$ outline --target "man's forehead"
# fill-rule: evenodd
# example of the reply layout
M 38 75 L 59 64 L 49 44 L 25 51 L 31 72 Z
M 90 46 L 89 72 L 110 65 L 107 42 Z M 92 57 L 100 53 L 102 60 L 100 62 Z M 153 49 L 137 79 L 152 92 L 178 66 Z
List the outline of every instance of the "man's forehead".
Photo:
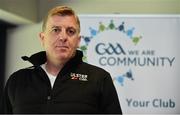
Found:
M 47 25 L 51 27 L 57 26 L 58 27 L 68 27 L 66 26 L 71 27 L 76 27 L 77 25 L 76 21 L 75 20 L 72 16 L 62 16 L 54 15 L 56 16 L 49 17 L 49 19 L 47 21 Z

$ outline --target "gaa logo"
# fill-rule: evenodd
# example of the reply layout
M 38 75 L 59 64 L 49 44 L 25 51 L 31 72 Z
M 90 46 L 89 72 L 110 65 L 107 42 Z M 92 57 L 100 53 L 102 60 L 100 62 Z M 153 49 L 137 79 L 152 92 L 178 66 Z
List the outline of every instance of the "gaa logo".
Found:
M 84 35 L 82 36 L 83 42 L 81 43 L 80 50 L 82 50 L 84 54 L 83 60 L 87 62 L 101 67 L 110 72 L 112 76 L 113 81 L 117 82 L 122 86 L 124 86 L 125 80 L 134 80 L 133 75 L 132 69 L 129 67 L 124 68 L 124 67 L 119 64 L 123 62 L 120 62 L 125 60 L 120 60 L 120 57 L 128 57 L 126 49 L 129 47 L 128 44 L 135 46 L 139 43 L 142 37 L 141 35 L 136 35 L 134 31 L 135 31 L 135 27 L 127 27 L 126 29 L 125 23 L 124 21 L 120 22 L 119 20 L 117 24 L 116 25 L 114 20 L 110 20 L 108 25 L 102 24 L 104 23 L 100 21 L 98 26 L 93 27 L 89 27 L 89 35 Z M 124 71 L 121 70 L 124 69 Z
M 107 45 L 104 43 L 100 43 L 98 44 L 97 44 L 95 48 L 97 53 L 100 55 L 103 55 L 107 53 L 109 55 L 115 54 L 119 55 L 122 54 L 126 55 L 125 51 L 124 50 L 121 46 L 120 44 L 116 43 L 116 46 L 112 45 L 114 44 L 108 43 Z

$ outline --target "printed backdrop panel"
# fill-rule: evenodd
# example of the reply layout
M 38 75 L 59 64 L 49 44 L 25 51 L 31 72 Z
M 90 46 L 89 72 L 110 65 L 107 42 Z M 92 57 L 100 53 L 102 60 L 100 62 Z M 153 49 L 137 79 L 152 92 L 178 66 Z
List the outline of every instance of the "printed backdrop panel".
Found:
M 80 15 L 81 27 L 81 32 L 82 38 L 80 48 L 84 53 L 84 61 L 89 63 L 103 68 L 108 71 L 111 75 L 114 83 L 117 90 L 120 102 L 124 114 L 135 113 L 168 113 L 172 114 L 176 113 L 180 113 L 180 102 L 180 94 L 178 93 L 178 89 L 180 86 L 180 81 L 178 68 L 180 68 L 180 55 L 179 51 L 180 35 L 180 16 L 175 15 L 165 16 L 159 15 L 151 16 L 139 15 L 141 16 L 133 15 Z

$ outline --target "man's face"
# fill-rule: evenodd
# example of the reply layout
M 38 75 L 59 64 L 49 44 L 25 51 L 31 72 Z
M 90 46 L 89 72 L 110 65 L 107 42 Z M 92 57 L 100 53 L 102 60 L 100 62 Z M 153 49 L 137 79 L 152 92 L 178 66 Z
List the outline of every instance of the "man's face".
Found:
M 74 16 L 62 16 L 54 15 L 47 20 L 47 23 L 46 28 L 44 32 L 40 33 L 40 36 L 41 42 L 47 53 L 48 59 L 58 64 L 60 62 L 64 60 L 66 61 L 70 59 L 74 54 L 76 50 L 79 45 L 80 41 L 79 29 L 75 19 Z

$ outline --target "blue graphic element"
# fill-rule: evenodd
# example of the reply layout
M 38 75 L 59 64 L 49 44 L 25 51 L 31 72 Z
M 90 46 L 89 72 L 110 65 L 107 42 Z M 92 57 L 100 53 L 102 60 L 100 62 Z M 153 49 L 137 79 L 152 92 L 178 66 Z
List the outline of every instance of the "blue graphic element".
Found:
M 122 86 L 124 86 L 123 82 L 124 84 L 124 77 L 123 76 L 119 76 L 118 75 L 117 80 L 121 85 Z
M 90 27 L 89 30 L 90 28 L 90 32 L 92 37 L 97 35 L 98 31 Z
M 133 78 L 131 69 L 126 73 L 126 77 L 132 80 L 134 80 L 134 78 Z
M 124 23 L 123 21 L 121 25 L 119 25 L 118 30 L 124 32 L 125 32 Z
M 125 78 L 127 78 L 131 80 L 134 80 L 131 69 L 130 70 L 125 73 L 126 74 L 120 75 L 114 78 L 114 80 L 115 80 L 120 84 L 122 85 L 120 86 L 124 86 L 124 82 Z
M 92 38 L 93 37 L 85 36 L 81 36 L 81 38 L 83 38 L 87 46 L 88 46 Z
M 133 28 L 127 30 L 126 33 L 129 38 L 132 38 L 133 36 L 133 31 L 135 30 L 134 26 Z

